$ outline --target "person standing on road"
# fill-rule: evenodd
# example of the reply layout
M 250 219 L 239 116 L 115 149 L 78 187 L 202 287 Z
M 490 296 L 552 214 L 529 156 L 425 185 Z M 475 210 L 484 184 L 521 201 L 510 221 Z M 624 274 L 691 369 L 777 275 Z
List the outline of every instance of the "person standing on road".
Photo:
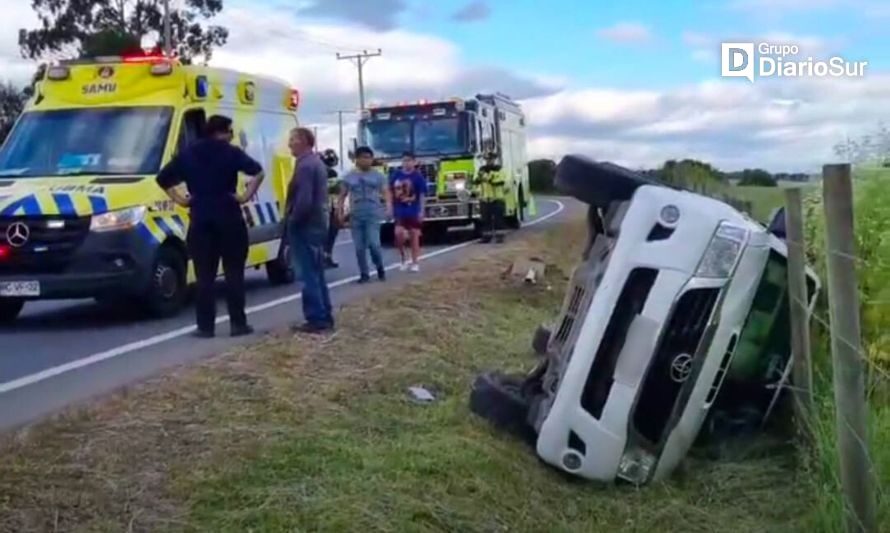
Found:
M 490 243 L 493 237 L 496 243 L 500 243 L 504 241 L 506 205 L 506 182 L 501 167 L 497 162 L 497 155 L 490 151 L 485 154 L 485 163 L 480 169 L 474 183 L 480 187 L 480 209 L 482 233 L 482 243 Z
M 295 332 L 320 333 L 334 329 L 333 311 L 325 275 L 324 251 L 327 234 L 327 191 L 328 169 L 314 149 L 316 140 L 311 130 L 304 128 L 296 128 L 290 132 L 289 146 L 297 161 L 293 176 L 289 184 L 285 207 L 286 232 L 290 246 L 302 274 L 302 306 L 306 323 L 292 328 Z
M 416 169 L 416 159 L 412 153 L 406 152 L 403 156 L 402 167 L 393 174 L 390 185 L 393 202 L 393 213 L 395 221 L 395 235 L 396 243 L 401 259 L 401 271 L 409 270 L 406 249 L 406 243 L 410 238 L 411 258 L 410 271 L 419 273 L 420 242 L 427 189 L 427 179 Z
M 263 179 L 262 167 L 240 148 L 231 144 L 234 135 L 231 118 L 215 115 L 208 119 L 205 128 L 205 138 L 184 149 L 163 167 L 156 178 L 157 183 L 175 203 L 190 210 L 187 244 L 188 252 L 193 262 L 197 280 L 196 313 L 197 330 L 194 335 L 204 338 L 214 337 L 215 333 L 216 304 L 215 283 L 221 259 L 227 287 L 227 303 L 233 337 L 248 335 L 254 332 L 246 320 L 244 276 L 249 244 L 248 234 L 241 207 L 255 195 Z M 239 171 L 253 178 L 247 182 L 245 193 L 236 194 Z M 188 197 L 182 196 L 177 187 L 184 182 L 187 186 Z
M 328 149 L 323 152 L 321 157 L 322 161 L 328 168 L 328 188 L 329 208 L 328 231 L 325 246 L 325 267 L 329 269 L 334 269 L 339 267 L 338 263 L 333 259 L 333 251 L 340 228 L 340 223 L 337 217 L 337 200 L 340 184 L 337 171 L 333 168 L 338 165 L 339 159 L 336 153 L 332 149 Z
M 380 228 L 383 219 L 392 215 L 392 201 L 387 181 L 383 174 L 373 168 L 374 158 L 373 150 L 364 146 L 355 150 L 356 168 L 343 178 L 338 207 L 339 218 L 342 220 L 347 197 L 350 202 L 350 226 L 360 272 L 359 284 L 371 281 L 367 257 L 369 251 L 380 281 L 385 281 L 386 275 L 383 263 L 380 236 Z

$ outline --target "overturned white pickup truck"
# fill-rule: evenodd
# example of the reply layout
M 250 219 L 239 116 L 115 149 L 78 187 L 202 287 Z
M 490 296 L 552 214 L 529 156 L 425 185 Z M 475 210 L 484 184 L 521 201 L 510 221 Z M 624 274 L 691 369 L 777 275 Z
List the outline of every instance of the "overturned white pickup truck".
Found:
M 574 475 L 601 481 L 625 480 L 639 485 L 668 476 L 684 458 L 705 424 L 712 429 L 722 421 L 747 417 L 759 425 L 785 393 L 791 366 L 788 312 L 786 244 L 773 232 L 723 202 L 660 184 L 622 167 L 567 155 L 557 167 L 557 186 L 561 191 L 589 205 L 590 240 L 568 286 L 560 316 L 551 327 L 541 326 L 533 344 L 541 360 L 528 375 L 482 374 L 475 383 L 470 401 L 473 412 L 529 440 L 544 461 Z M 811 313 L 820 283 L 811 270 L 806 273 Z

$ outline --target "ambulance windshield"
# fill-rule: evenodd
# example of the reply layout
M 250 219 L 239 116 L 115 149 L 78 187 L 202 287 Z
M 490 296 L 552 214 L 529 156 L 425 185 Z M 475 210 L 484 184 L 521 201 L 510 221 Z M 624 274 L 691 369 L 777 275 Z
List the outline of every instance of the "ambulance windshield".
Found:
M 106 108 L 85 108 L 27 112 L 21 118 L 0 151 L 0 176 L 29 177 L 60 177 L 76 175 L 139 175 L 156 173 L 159 169 L 171 122 L 173 107 L 110 107 Z

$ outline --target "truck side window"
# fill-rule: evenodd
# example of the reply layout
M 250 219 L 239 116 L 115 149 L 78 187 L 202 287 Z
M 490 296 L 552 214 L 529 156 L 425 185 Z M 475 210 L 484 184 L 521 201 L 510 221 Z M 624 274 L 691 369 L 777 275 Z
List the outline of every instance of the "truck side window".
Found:
M 180 151 L 195 142 L 200 138 L 206 119 L 204 109 L 194 109 L 186 112 L 183 117 L 183 123 L 180 132 L 177 148 Z

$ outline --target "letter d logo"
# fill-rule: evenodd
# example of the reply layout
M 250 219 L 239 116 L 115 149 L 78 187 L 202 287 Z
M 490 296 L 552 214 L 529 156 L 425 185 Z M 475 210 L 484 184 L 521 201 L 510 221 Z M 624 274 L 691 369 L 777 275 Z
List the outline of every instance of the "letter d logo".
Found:
M 721 73 L 723 77 L 743 77 L 754 83 L 754 43 L 721 43 Z

